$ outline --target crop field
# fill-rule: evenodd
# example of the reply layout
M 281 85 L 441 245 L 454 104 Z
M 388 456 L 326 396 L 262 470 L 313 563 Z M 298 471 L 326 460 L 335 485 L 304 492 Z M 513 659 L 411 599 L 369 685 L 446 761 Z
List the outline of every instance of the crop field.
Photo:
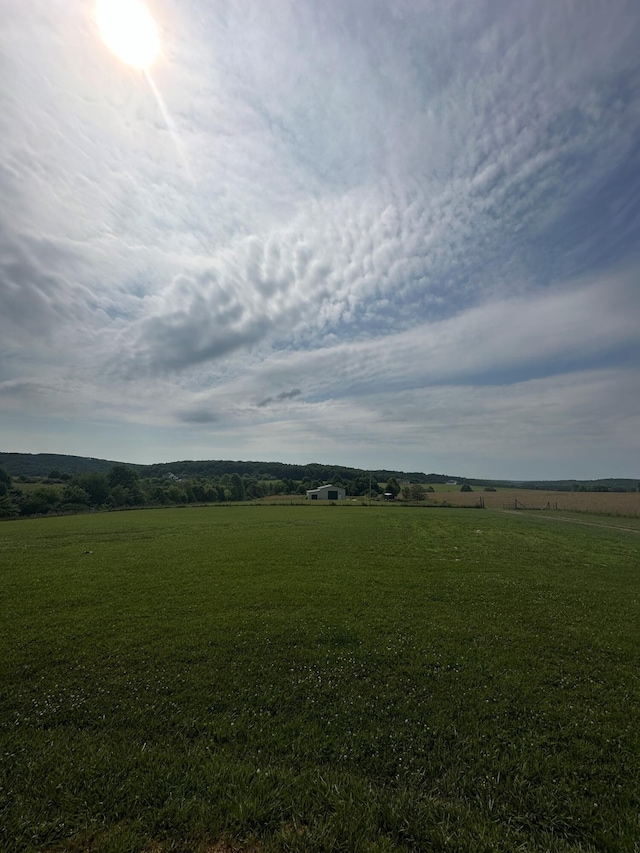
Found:
M 0 523 L 0 849 L 9 853 L 211 853 L 289 851 L 426 851 L 530 853 L 634 853 L 640 838 L 640 534 L 602 524 L 563 523 L 532 513 L 351 505 L 345 506 L 221 506 L 32 519 Z
M 495 508 L 514 507 L 516 502 L 529 509 L 541 509 L 549 506 L 560 511 L 571 511 L 634 517 L 640 517 L 640 493 L 590 492 L 566 492 L 518 489 L 499 489 L 494 492 L 485 492 L 482 487 L 473 487 L 474 491 L 470 493 L 460 492 L 460 486 L 439 486 L 434 493 L 428 495 L 429 502 L 437 504 L 445 501 L 454 506 L 474 506 L 482 497 L 487 508 Z
M 537 510 L 545 509 L 569 512 L 587 513 L 640 519 L 640 493 L 594 492 L 560 492 L 551 490 L 513 489 L 500 488 L 493 492 L 485 492 L 483 488 L 478 486 L 473 487 L 473 492 L 460 492 L 460 486 L 436 484 L 433 492 L 427 494 L 426 504 L 432 506 L 447 504 L 456 507 L 475 507 L 481 497 L 487 509 L 522 508 Z M 270 504 L 306 503 L 306 497 L 297 495 L 268 496 L 258 502 Z M 367 497 L 347 498 L 348 503 L 367 503 Z M 402 505 L 403 499 L 399 497 L 397 503 Z

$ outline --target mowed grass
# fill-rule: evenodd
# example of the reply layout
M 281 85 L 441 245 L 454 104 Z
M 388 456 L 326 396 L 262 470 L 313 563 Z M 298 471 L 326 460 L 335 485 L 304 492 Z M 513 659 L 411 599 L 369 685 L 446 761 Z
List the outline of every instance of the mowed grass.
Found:
M 191 851 L 634 851 L 640 838 L 639 539 L 635 533 L 486 511 L 355 506 L 225 507 L 130 512 L 13 522 L 0 525 L 1 644 L 0 847 L 3 851 L 90 851 L 96 853 Z

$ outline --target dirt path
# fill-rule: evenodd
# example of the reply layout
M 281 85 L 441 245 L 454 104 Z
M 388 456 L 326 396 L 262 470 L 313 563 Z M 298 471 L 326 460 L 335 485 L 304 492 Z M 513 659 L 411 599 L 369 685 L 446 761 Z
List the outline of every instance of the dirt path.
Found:
M 592 521 L 586 521 L 562 516 L 552 515 L 546 515 L 536 512 L 535 515 L 536 517 L 554 521 L 577 524 L 585 526 L 600 527 L 608 529 L 625 531 L 640 534 L 640 528 L 637 528 L 625 526 Z M 508 514 L 518 515 L 529 514 L 527 511 L 519 510 L 502 510 Z

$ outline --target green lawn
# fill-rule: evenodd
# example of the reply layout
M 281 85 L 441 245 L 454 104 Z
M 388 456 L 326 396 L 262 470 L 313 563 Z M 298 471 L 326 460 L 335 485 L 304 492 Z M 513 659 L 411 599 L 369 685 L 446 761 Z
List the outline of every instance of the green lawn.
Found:
M 348 506 L 241 506 L 129 512 L 0 523 L 0 850 L 5 851 L 60 851 L 114 853 L 185 851 L 506 851 L 634 851 L 640 837 L 639 536 L 633 533 L 490 511 Z

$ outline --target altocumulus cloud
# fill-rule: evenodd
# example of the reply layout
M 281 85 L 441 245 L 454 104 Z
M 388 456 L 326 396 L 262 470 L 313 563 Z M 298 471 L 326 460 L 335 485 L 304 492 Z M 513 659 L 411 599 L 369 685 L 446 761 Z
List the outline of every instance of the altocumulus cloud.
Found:
M 218 419 L 216 415 L 213 412 L 206 409 L 192 409 L 190 410 L 182 411 L 177 413 L 178 419 L 188 424 L 210 424 L 215 423 Z
M 406 0 L 279 3 L 263 8 L 246 2 L 151 4 L 162 34 L 164 54 L 152 69 L 194 177 L 190 181 L 165 121 L 144 77 L 119 64 L 100 44 L 90 3 L 0 0 L 2 66 L 0 176 L 0 399 L 18 425 L 2 439 L 28 450 L 65 450 L 118 458 L 128 454 L 103 438 L 97 447 L 91 423 L 124 422 L 151 460 L 216 451 L 236 457 L 303 458 L 310 438 L 329 461 L 432 469 L 463 462 L 468 473 L 505 476 L 629 474 L 637 457 L 638 335 L 640 260 L 640 72 L 637 60 L 640 8 L 627 0 L 597 1 L 576 15 L 566 4 Z M 36 446 L 29 423 L 51 417 L 73 419 L 68 446 Z
M 262 408 L 273 403 L 279 403 L 284 401 L 293 399 L 300 396 L 303 392 L 299 389 L 295 388 L 288 391 L 283 391 L 275 395 L 275 397 L 267 397 L 258 403 L 258 407 Z

